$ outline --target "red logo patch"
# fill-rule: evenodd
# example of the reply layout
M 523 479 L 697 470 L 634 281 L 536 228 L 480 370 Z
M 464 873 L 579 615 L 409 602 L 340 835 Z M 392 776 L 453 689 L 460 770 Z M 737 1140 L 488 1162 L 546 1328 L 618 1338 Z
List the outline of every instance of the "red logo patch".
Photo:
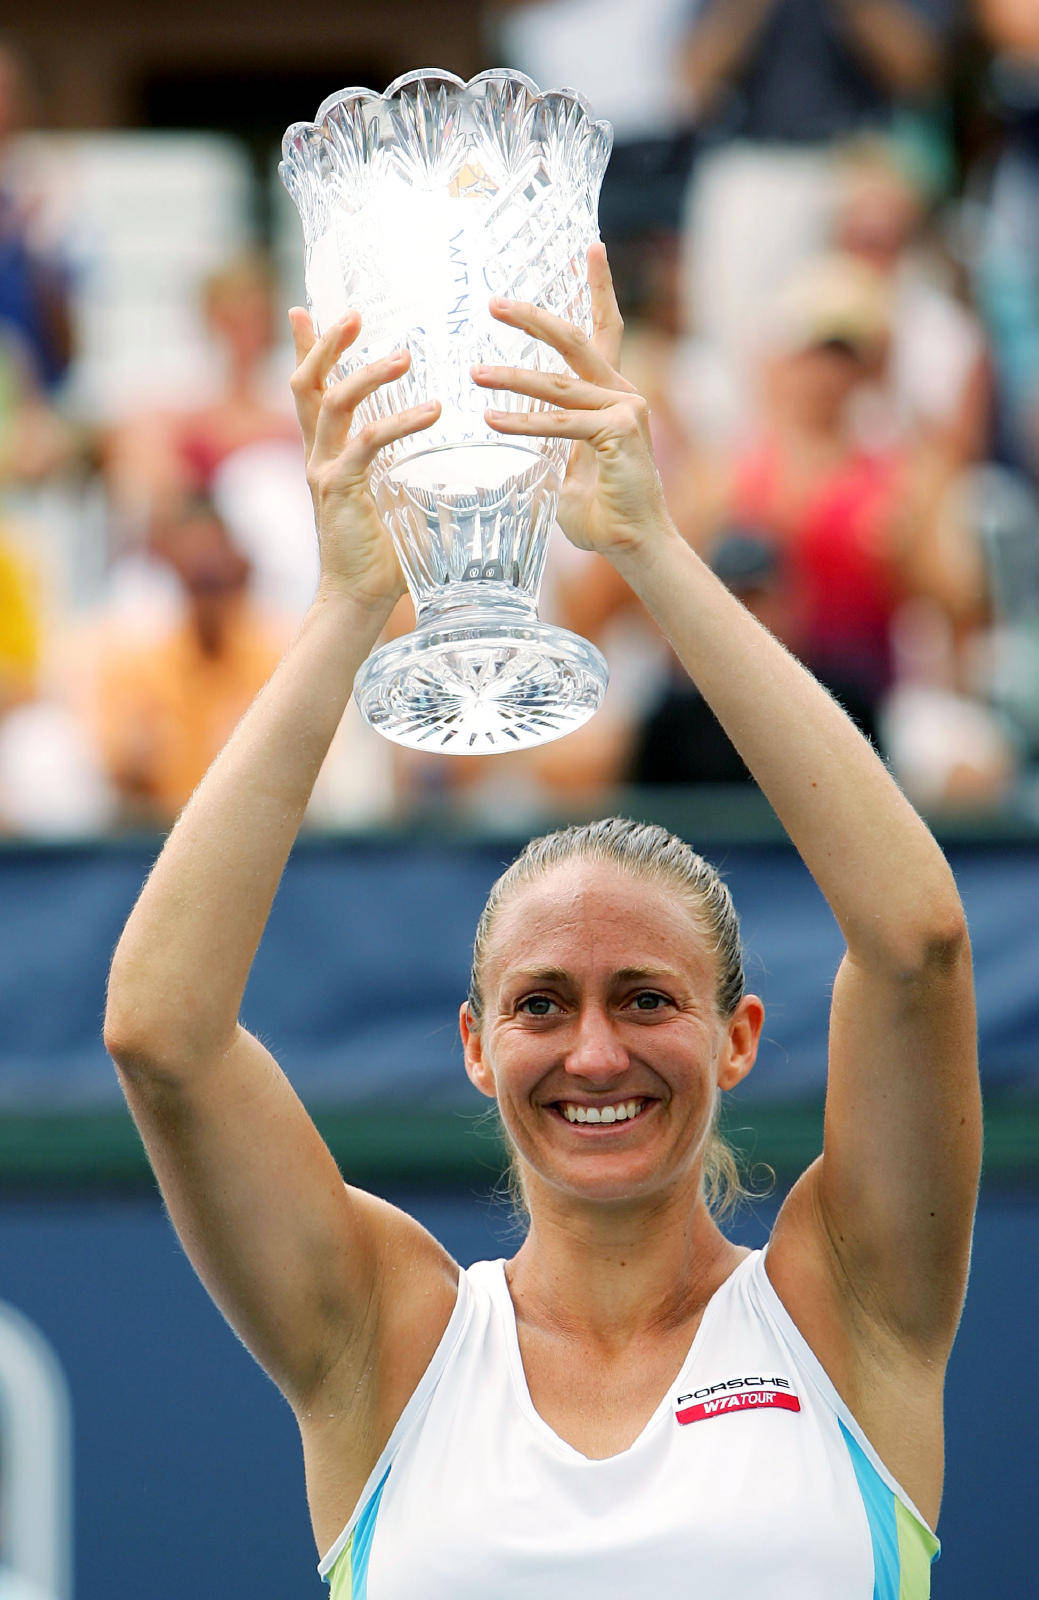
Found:
M 781 1409 L 796 1412 L 801 1409 L 798 1397 L 794 1393 L 771 1389 L 753 1388 L 719 1395 L 696 1404 L 676 1410 L 676 1421 L 684 1425 L 730 1413 L 755 1408 Z

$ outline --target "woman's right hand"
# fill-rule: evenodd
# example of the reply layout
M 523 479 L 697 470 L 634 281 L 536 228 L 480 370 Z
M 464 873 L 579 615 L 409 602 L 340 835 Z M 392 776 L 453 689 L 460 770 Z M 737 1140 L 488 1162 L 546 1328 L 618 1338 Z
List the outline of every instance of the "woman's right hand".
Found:
M 350 432 L 357 405 L 379 388 L 400 378 L 410 365 L 410 354 L 402 350 L 358 370 L 346 379 L 327 388 L 328 375 L 341 355 L 356 340 L 361 324 L 359 313 L 351 312 L 318 339 L 307 311 L 296 307 L 289 313 L 297 364 L 291 383 L 305 448 L 308 481 L 314 504 L 320 553 L 321 587 L 349 596 L 366 609 L 387 612 L 406 587 L 387 527 L 377 512 L 369 487 L 371 465 L 378 451 L 390 443 L 433 425 L 441 411 L 435 400 L 388 416 Z

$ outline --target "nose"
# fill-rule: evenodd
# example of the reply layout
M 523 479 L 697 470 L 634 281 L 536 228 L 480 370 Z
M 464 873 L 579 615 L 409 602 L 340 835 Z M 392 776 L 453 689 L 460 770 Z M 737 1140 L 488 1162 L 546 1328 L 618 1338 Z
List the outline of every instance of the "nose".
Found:
M 609 1014 L 601 1006 L 586 1006 L 581 1009 L 577 1022 L 577 1034 L 565 1056 L 564 1067 L 567 1073 L 591 1083 L 608 1084 L 628 1068 L 629 1055 Z

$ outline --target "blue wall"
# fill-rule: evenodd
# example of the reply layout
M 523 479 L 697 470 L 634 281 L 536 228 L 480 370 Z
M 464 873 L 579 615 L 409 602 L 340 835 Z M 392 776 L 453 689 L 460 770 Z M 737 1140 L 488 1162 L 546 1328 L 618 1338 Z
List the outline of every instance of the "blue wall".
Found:
M 0 1201 L 0 1296 L 32 1319 L 52 1342 L 67 1372 L 75 1411 L 76 1600 L 114 1600 L 145 1591 L 151 1600 L 239 1594 L 246 1600 L 278 1600 L 326 1593 L 315 1574 L 316 1555 L 307 1522 L 298 1439 L 290 1412 L 212 1307 L 187 1264 L 156 1200 L 90 1198 Z M 1039 1416 L 1033 1372 L 1039 1319 L 1039 1198 L 990 1192 L 980 1209 L 971 1293 L 950 1373 L 948 1396 L 948 1481 L 940 1529 L 945 1552 L 934 1573 L 935 1600 L 976 1600 L 983 1595 L 1023 1598 L 1037 1592 L 1030 1534 L 1039 1500 L 1039 1461 L 1034 1446 Z M 388 1196 L 420 1218 L 462 1263 L 515 1250 L 503 1208 L 470 1193 L 394 1194 Z M 743 1243 L 761 1244 L 775 1209 L 766 1203 L 734 1231 Z
M 246 992 L 243 1020 L 269 1043 L 308 1104 L 383 1105 L 403 1093 L 426 1109 L 482 1109 L 461 1068 L 456 1009 L 466 987 L 474 928 L 488 888 L 520 843 L 402 838 L 394 840 L 304 838 L 290 859 Z M 122 1107 L 116 1079 L 100 1042 L 105 986 L 110 955 L 148 870 L 156 847 L 131 844 L 0 851 L 0 1108 L 14 1111 Z M 834 918 L 790 845 L 712 847 L 699 841 L 729 880 L 743 923 L 749 986 L 766 1001 L 767 1025 L 758 1065 L 741 1098 L 748 1107 L 820 1096 L 824 1085 L 830 994 L 843 946 Z M 970 920 L 978 993 L 982 1078 L 989 1094 L 1039 1095 L 1039 917 L 1039 842 L 950 847 L 950 857 Z M 26 1006 L 25 995 L 46 993 L 46 1006 Z

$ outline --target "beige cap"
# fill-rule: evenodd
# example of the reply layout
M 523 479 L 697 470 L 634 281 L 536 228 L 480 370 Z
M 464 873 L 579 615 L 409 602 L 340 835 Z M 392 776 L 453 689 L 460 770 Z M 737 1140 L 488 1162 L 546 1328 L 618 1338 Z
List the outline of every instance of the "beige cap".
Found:
M 890 333 L 891 301 L 887 282 L 881 274 L 856 256 L 832 253 L 809 260 L 776 294 L 765 320 L 765 338 L 772 349 L 797 350 L 840 341 L 866 356 L 877 353 Z

